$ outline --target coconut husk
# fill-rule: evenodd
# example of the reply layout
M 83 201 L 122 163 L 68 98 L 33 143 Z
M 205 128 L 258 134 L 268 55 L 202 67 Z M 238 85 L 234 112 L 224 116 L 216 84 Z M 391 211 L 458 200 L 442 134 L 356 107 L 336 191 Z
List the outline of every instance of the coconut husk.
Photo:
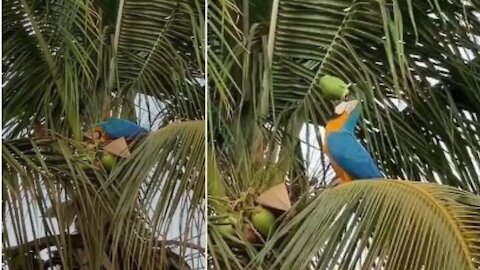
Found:
M 256 200 L 256 202 L 264 206 L 270 207 L 276 209 L 284 211 L 288 211 L 291 207 L 291 203 L 286 185 L 283 183 L 276 185 L 261 194 Z
M 127 158 L 131 156 L 128 145 L 124 137 L 120 138 L 112 141 L 108 144 L 103 147 L 103 150 L 107 152 L 115 155 L 120 157 Z

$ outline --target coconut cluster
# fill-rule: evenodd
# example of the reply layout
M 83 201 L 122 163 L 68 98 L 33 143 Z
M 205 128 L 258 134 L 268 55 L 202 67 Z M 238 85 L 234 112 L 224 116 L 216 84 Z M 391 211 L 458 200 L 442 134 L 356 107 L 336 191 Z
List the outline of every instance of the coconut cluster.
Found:
M 260 236 L 266 238 L 274 231 L 276 219 L 275 215 L 267 208 L 260 206 L 255 206 L 253 210 L 243 219 L 241 213 L 232 212 L 228 213 L 225 218 L 215 226 L 217 231 L 226 238 L 236 237 L 236 227 L 241 229 L 244 238 L 252 243 L 256 243 L 260 242 Z

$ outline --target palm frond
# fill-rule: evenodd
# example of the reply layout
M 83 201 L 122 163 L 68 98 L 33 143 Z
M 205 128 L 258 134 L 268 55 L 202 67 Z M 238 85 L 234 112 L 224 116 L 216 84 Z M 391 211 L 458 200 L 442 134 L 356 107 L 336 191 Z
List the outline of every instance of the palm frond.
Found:
M 473 194 L 442 185 L 389 180 L 385 181 L 375 180 L 357 181 L 324 191 L 282 227 L 278 233 L 272 237 L 257 259 L 264 258 L 267 253 L 276 258 L 272 267 L 276 269 L 371 269 L 375 268 L 396 269 L 477 269 L 480 264 L 479 242 L 480 220 L 480 199 Z
M 200 1 L 168 1 L 160 0 L 158 1 L 121 1 L 120 11 L 122 12 L 117 25 L 117 31 L 114 43 L 118 56 L 117 66 L 119 79 L 118 88 L 122 91 L 129 89 L 160 98 L 178 117 L 194 118 L 198 119 L 203 117 L 204 107 L 203 85 L 197 80 L 204 77 L 201 73 L 202 65 L 198 60 L 203 51 L 193 48 L 201 42 L 193 40 L 204 37 L 196 36 L 193 30 L 202 30 L 200 15 L 203 11 Z
M 106 181 L 107 175 L 102 168 L 86 160 L 87 154 L 78 152 L 83 148 L 75 143 L 52 137 L 38 140 L 24 139 L 8 140 L 3 142 L 2 153 L 3 161 L 2 166 L 3 172 L 2 191 L 4 196 L 3 207 L 3 217 L 5 221 L 3 242 L 5 250 L 7 264 L 11 266 L 20 261 L 31 262 L 35 261 L 41 265 L 26 265 L 24 269 L 33 269 L 61 264 L 66 267 L 74 267 L 82 264 L 85 259 L 97 265 L 102 262 L 104 256 L 102 243 L 107 242 L 107 236 L 99 230 L 99 226 L 112 210 L 104 202 L 109 200 L 109 196 L 103 196 L 97 191 L 102 182 Z M 79 254 L 88 249 L 89 253 Z
M 205 204 L 204 195 L 204 158 L 205 150 L 204 121 L 187 121 L 168 125 L 150 134 L 135 147 L 131 158 L 121 165 L 111 174 L 106 189 L 119 190 L 119 196 L 110 207 L 115 209 L 112 222 L 116 225 L 113 232 L 114 245 L 122 246 L 127 254 L 131 254 L 132 260 L 118 258 L 120 264 L 126 267 L 135 261 L 144 260 L 141 264 L 148 269 L 154 269 L 165 249 L 164 241 L 176 240 L 179 254 L 191 259 L 194 267 L 200 267 L 201 259 L 205 255 L 203 235 L 206 231 L 204 220 L 204 208 Z
M 3 57 L 3 98 L 4 123 L 15 120 L 14 136 L 20 134 L 30 123 L 32 116 L 41 119 L 47 117 L 52 120 L 48 122 L 49 128 L 68 134 L 72 133 L 78 137 L 80 136 L 80 111 L 83 104 L 80 85 L 89 86 L 94 84 L 94 77 L 97 71 L 94 58 L 96 47 L 94 41 L 98 40 L 96 24 L 97 17 L 90 2 L 71 0 L 54 1 L 47 5 L 34 1 L 6 1 L 2 3 L 3 9 L 3 34 L 4 38 Z M 64 115 L 64 118 L 52 121 L 60 115 Z
M 150 134 L 137 144 L 130 159 L 122 161 L 110 174 L 104 170 L 95 153 L 96 149 L 87 150 L 86 146 L 59 137 L 39 140 L 21 139 L 4 141 L 3 146 L 3 172 L 4 216 L 7 225 L 4 243 L 10 261 L 35 259 L 44 264 L 56 261 L 55 265 L 75 267 L 87 261 L 91 267 L 110 265 L 116 269 L 130 269 L 135 266 L 144 269 L 158 269 L 158 265 L 180 269 L 187 267 L 202 267 L 205 245 L 202 236 L 205 232 L 204 215 L 204 121 L 174 123 Z M 48 249 L 47 258 L 38 255 Z

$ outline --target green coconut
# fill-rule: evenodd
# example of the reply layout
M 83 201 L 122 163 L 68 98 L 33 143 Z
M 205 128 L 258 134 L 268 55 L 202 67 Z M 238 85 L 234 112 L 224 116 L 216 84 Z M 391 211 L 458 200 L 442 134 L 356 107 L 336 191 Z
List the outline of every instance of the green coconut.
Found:
M 117 161 L 116 156 L 115 156 L 112 154 L 105 152 L 104 152 L 101 158 L 101 161 L 103 166 L 107 172 L 111 172 L 115 166 Z
M 327 99 L 332 100 L 340 100 L 345 98 L 348 93 L 348 84 L 347 84 L 341 79 L 340 78 L 329 75 L 323 75 L 319 80 L 319 86 L 322 91 L 323 94 Z
M 260 232 L 263 236 L 268 236 L 271 231 L 273 230 L 275 221 L 275 216 L 268 210 L 260 206 L 256 206 L 258 207 L 255 207 L 254 213 L 252 217 L 252 222 L 256 230 Z

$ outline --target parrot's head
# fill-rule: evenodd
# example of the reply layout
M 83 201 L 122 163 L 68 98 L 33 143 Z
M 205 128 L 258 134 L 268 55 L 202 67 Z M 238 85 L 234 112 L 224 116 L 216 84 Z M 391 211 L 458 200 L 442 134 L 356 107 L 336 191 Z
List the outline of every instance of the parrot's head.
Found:
M 350 101 L 344 101 L 339 104 L 335 107 L 334 114 L 331 119 L 327 122 L 326 126 L 326 130 L 329 131 L 337 131 L 343 129 L 347 123 L 350 118 L 350 117 L 355 110 L 358 106 L 359 102 L 358 100 L 352 100 Z
M 97 125 L 97 126 L 94 127 L 93 132 L 93 138 L 96 140 L 100 140 L 103 136 L 103 129 L 102 127 Z
M 94 141 L 104 143 L 108 140 L 108 136 L 106 134 L 102 123 L 97 123 L 94 128 L 93 131 L 93 137 Z

